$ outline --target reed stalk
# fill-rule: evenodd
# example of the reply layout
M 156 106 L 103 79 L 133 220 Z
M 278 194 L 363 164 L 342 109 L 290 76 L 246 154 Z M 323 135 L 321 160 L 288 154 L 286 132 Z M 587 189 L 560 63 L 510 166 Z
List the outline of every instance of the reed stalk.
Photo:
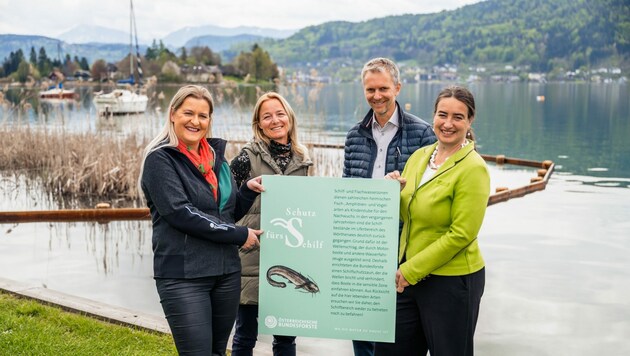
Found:
M 0 139 L 3 143 L 0 153 L 0 170 L 27 172 L 28 178 L 41 179 L 45 191 L 53 196 L 57 195 L 74 198 L 83 198 L 91 196 L 102 197 L 113 197 L 133 200 L 138 198 L 136 182 L 139 171 L 139 158 L 146 143 L 133 134 L 123 138 L 103 136 L 92 133 L 69 133 L 61 130 L 49 131 L 24 127 L 14 127 L 2 126 L 0 130 Z
M 0 148 L 0 171 L 9 172 L 13 175 L 24 174 L 31 180 L 38 180 L 48 196 L 75 199 L 89 199 L 99 201 L 115 199 L 131 202 L 136 201 L 140 198 L 137 184 L 143 148 L 148 144 L 149 138 L 133 134 L 122 137 L 92 133 L 72 133 L 61 129 L 49 130 L 21 126 L 1 125 L 0 130 L 0 139 L 3 144 Z M 335 148 L 317 148 L 312 144 L 306 144 L 314 164 L 310 174 L 316 176 L 341 176 L 341 168 L 343 160 L 343 150 Z M 230 160 L 237 155 L 246 141 L 241 139 L 228 143 L 225 157 Z

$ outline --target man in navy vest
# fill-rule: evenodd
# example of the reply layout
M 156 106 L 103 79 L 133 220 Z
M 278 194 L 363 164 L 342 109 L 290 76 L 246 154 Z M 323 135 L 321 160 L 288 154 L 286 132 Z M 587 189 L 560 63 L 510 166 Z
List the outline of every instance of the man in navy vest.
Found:
M 345 143 L 343 177 L 368 178 L 384 178 L 385 174 L 395 170 L 402 171 L 407 160 L 415 150 L 421 147 L 432 144 L 437 140 L 430 124 L 409 113 L 404 112 L 396 100 L 401 88 L 399 69 L 394 62 L 386 58 L 374 58 L 364 65 L 361 75 L 365 98 L 371 108 L 364 119 L 351 128 L 347 134 Z M 372 356 L 374 352 L 374 342 L 353 340 L 353 347 L 355 356 Z

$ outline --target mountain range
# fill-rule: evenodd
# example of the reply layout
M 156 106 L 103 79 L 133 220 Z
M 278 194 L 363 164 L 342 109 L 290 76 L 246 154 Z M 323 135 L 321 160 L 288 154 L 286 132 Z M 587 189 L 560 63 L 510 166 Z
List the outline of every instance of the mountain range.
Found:
M 172 32 L 162 39 L 165 45 L 178 48 L 186 45 L 196 38 L 205 36 L 226 37 L 231 37 L 247 35 L 251 36 L 272 38 L 275 39 L 281 39 L 286 38 L 294 34 L 298 30 L 283 30 L 277 29 L 242 26 L 232 28 L 228 28 L 210 25 L 205 26 L 188 27 Z M 220 49 L 212 48 L 213 51 L 220 51 Z
M 425 66 L 451 64 L 479 65 L 487 64 L 523 66 L 535 71 L 568 70 L 604 65 L 630 70 L 630 5 L 627 0 L 487 0 L 453 10 L 430 14 L 389 16 L 356 23 L 341 21 L 330 22 L 293 31 L 251 27 L 223 28 L 215 26 L 186 27 L 165 36 L 161 41 L 175 52 L 183 46 L 207 46 L 228 58 L 237 51 L 256 42 L 269 52 L 273 60 L 282 66 L 297 67 L 328 63 L 338 67 L 349 64 L 353 67 L 374 56 L 386 56 L 402 62 Z M 87 58 L 90 63 L 97 59 L 115 62 L 125 57 L 129 53 L 128 37 L 121 31 L 92 27 L 83 27 L 65 33 L 58 39 L 40 36 L 0 35 L 0 60 L 20 48 L 28 58 L 31 46 L 38 50 L 43 46 L 51 58 L 68 54 Z M 140 52 L 145 53 L 147 43 L 145 39 Z
M 19 49 L 28 57 L 32 46 L 38 54 L 41 47 L 45 49 L 48 56 L 52 58 L 63 58 L 67 54 L 73 56 L 86 57 L 89 63 L 93 63 L 96 59 L 103 59 L 109 62 L 115 62 L 126 56 L 129 51 L 129 32 L 93 25 L 79 25 L 63 33 L 56 38 L 43 36 L 27 35 L 0 34 L 0 61 Z M 161 41 L 175 53 L 182 47 L 190 48 L 194 46 L 207 46 L 216 52 L 227 50 L 235 44 L 250 45 L 258 41 L 273 39 L 283 39 L 293 34 L 298 30 L 286 30 L 243 26 L 230 28 L 208 25 L 209 26 L 186 27 L 173 32 L 161 39 L 138 38 L 140 53 L 144 54 L 153 40 Z
M 70 44 L 102 43 L 108 43 L 110 44 L 117 43 L 129 45 L 130 36 L 128 31 L 124 31 L 95 25 L 79 25 L 59 35 L 58 39 Z M 151 40 L 139 36 L 138 40 L 140 44 L 149 45 Z
M 423 66 L 454 64 L 470 66 L 494 64 L 502 68 L 508 65 L 526 67 L 533 71 L 547 72 L 556 69 L 572 70 L 603 65 L 630 69 L 630 3 L 626 0 L 487 0 L 453 10 L 430 14 L 390 16 L 357 23 L 338 21 L 305 28 L 285 40 L 270 42 L 262 46 L 270 53 L 275 61 L 294 65 L 327 62 L 346 63 L 350 60 L 361 63 L 375 56 L 383 56 Z
M 205 36 L 230 37 L 247 35 L 252 36 L 280 39 L 288 37 L 298 31 L 296 30 L 287 30 L 242 26 L 229 28 L 211 25 L 202 26 L 185 27 L 170 33 L 163 38 L 154 40 L 162 40 L 164 44 L 173 48 L 180 48 L 195 38 Z M 101 43 L 129 43 L 129 32 L 95 25 L 79 25 L 57 36 L 58 39 L 70 44 Z M 138 43 L 145 45 L 150 45 L 154 39 L 145 37 L 140 33 L 138 37 Z

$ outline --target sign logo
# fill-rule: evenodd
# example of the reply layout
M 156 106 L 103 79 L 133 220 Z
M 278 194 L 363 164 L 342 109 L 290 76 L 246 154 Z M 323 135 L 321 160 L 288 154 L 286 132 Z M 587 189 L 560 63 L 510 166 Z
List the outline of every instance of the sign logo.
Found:
M 271 329 L 275 328 L 277 326 L 278 322 L 276 318 L 274 316 L 270 315 L 268 316 L 266 316 L 264 320 L 265 326 Z
M 304 238 L 300 231 L 293 225 L 296 224 L 301 228 L 302 226 L 302 219 L 300 218 L 294 217 L 287 220 L 280 218 L 275 218 L 270 221 L 273 225 L 280 226 L 284 228 L 295 238 L 296 242 L 295 244 L 291 243 L 290 239 L 287 237 L 285 240 L 285 245 L 292 247 L 299 247 L 304 243 Z

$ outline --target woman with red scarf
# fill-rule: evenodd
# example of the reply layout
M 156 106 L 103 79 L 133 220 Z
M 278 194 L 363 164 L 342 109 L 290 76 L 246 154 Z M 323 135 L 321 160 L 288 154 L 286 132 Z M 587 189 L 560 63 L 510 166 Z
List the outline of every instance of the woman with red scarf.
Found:
M 211 137 L 213 101 L 207 89 L 200 86 L 188 85 L 181 88 L 172 99 L 163 131 L 145 148 L 140 177 L 140 185 L 151 213 L 153 228 L 154 276 L 160 300 L 179 354 L 224 355 L 230 332 L 235 320 L 239 302 L 241 267 L 238 251 L 239 247 L 246 250 L 258 246 L 261 231 L 233 224 L 246 213 L 259 193 L 263 190 L 260 177 L 252 178 L 238 190 L 231 174 L 229 165 L 224 156 L 226 140 Z

